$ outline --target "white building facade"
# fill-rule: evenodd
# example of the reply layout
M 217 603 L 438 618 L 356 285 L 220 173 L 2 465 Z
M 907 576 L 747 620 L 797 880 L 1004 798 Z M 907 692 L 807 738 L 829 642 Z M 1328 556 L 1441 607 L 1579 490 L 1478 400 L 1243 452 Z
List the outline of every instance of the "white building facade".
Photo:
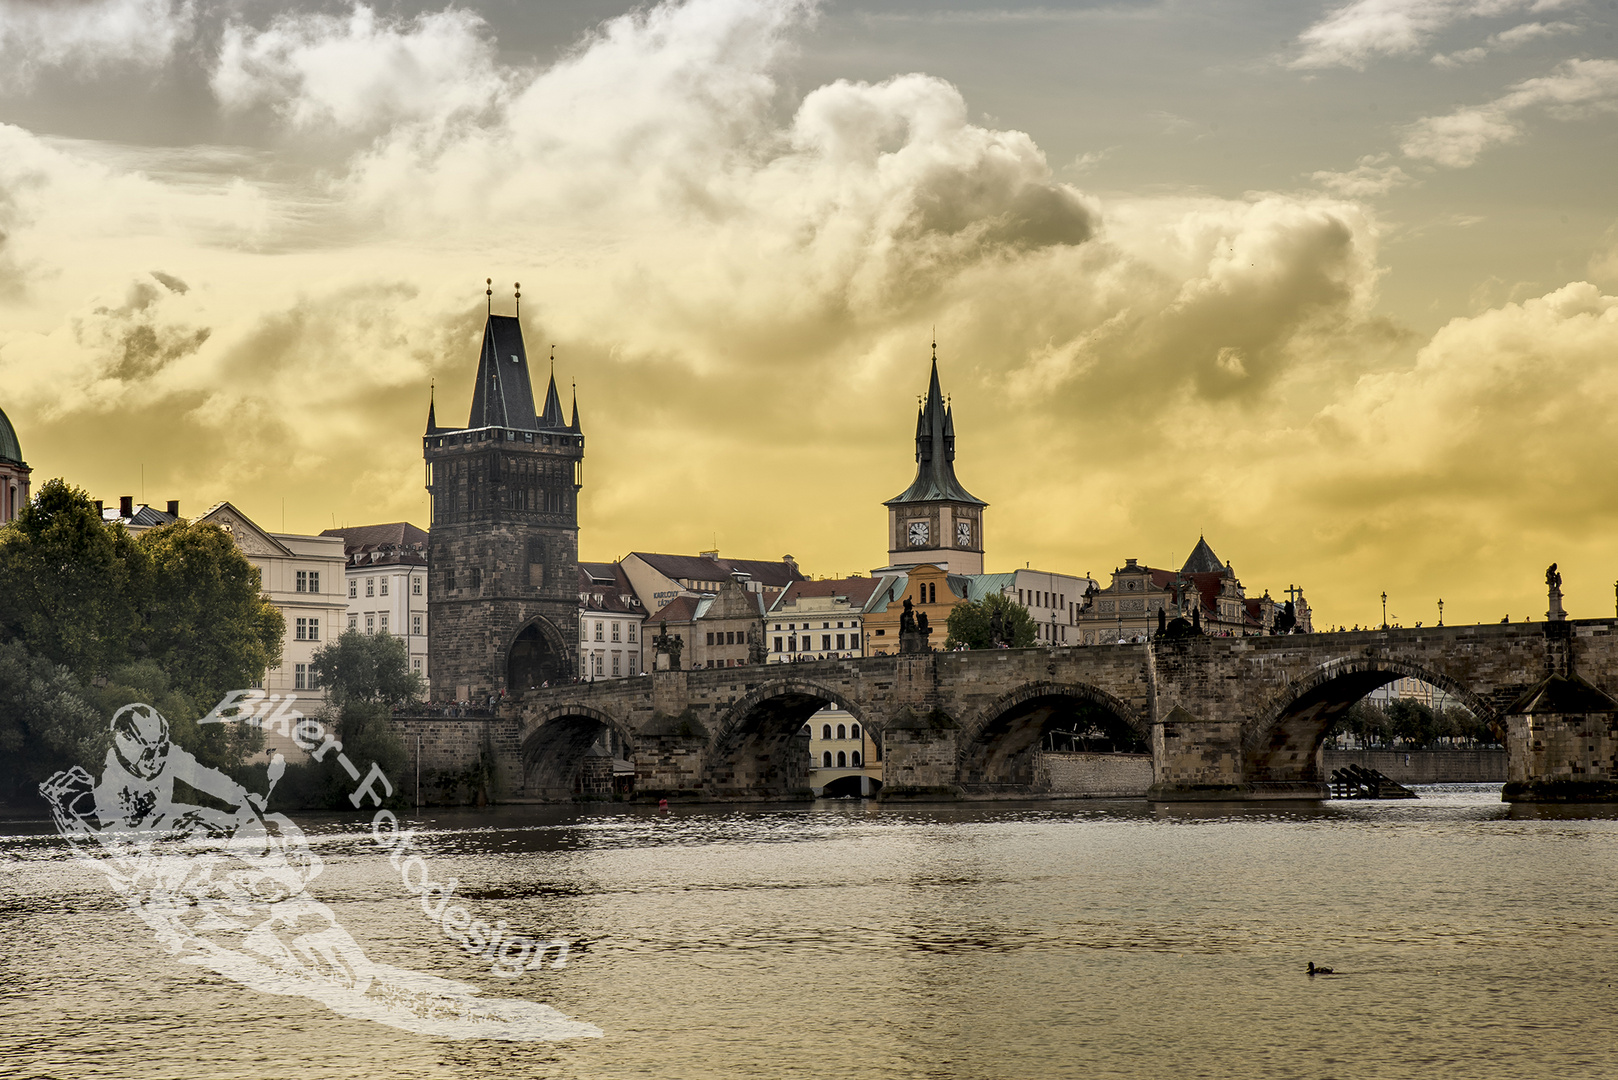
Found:
M 779 595 L 767 613 L 765 623 L 766 663 L 784 663 L 841 658 L 858 658 L 869 654 L 863 619 L 872 610 L 885 610 L 891 586 L 904 583 L 904 574 L 857 578 L 794 581 Z
M 271 694 L 297 694 L 302 712 L 309 713 L 326 701 L 312 670 L 313 655 L 337 634 L 347 609 L 343 595 L 344 556 L 342 540 L 330 537 L 267 532 L 227 501 L 208 509 L 198 520 L 225 528 L 248 561 L 260 570 L 263 594 L 281 611 L 286 621 L 281 664 L 266 671 L 263 688 Z
M 377 525 L 344 527 L 325 531 L 321 536 L 339 539 L 345 551 L 344 587 L 346 603 L 343 629 L 354 629 L 368 634 L 387 633 L 405 640 L 411 669 L 430 686 L 431 675 L 427 647 L 427 532 L 404 521 Z
M 586 681 L 636 676 L 647 670 L 644 660 L 644 626 L 648 613 L 619 563 L 579 562 L 579 672 Z

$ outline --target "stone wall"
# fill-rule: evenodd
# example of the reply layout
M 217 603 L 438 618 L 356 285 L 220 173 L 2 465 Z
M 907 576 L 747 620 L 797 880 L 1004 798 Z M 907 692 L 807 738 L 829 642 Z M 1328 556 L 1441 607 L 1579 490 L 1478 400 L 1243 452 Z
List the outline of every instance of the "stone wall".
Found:
M 1324 766 L 1327 774 L 1351 764 L 1377 771 L 1402 784 L 1475 783 L 1504 783 L 1507 778 L 1507 754 L 1504 748 L 1471 750 L 1344 750 L 1328 748 L 1324 752 Z
M 390 778 L 398 791 L 408 793 L 414 802 L 419 737 L 419 756 L 422 802 L 429 805 L 478 801 L 477 785 L 482 787 L 488 801 L 521 802 L 529 797 L 524 780 L 523 759 L 518 725 L 514 720 L 503 718 L 394 717 L 392 723 L 406 750 L 405 776 Z M 465 782 L 452 784 L 452 778 L 474 776 L 481 760 L 492 753 L 494 771 L 482 785 Z
M 1153 780 L 1153 765 L 1151 754 L 1037 751 L 1034 758 L 1035 784 L 1054 796 L 1101 798 L 1144 798 Z

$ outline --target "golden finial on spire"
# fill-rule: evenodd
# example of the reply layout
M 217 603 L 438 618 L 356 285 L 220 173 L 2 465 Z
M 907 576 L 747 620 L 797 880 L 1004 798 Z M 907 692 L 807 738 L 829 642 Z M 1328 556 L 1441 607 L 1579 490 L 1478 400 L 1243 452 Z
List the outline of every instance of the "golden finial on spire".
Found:
M 550 347 L 550 371 L 553 378 L 554 376 L 554 359 L 555 346 L 553 343 Z
M 520 281 L 514 284 L 515 296 L 514 315 L 520 314 Z
M 487 313 L 492 314 L 492 278 L 486 278 L 486 307 Z

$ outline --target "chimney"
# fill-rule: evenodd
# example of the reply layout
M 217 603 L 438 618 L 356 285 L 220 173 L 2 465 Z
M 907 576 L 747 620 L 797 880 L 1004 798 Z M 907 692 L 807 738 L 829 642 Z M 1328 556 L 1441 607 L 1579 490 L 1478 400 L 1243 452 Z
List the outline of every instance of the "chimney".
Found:
M 167 513 L 178 520 L 179 514 L 179 509 L 180 505 L 178 500 L 168 500 L 167 505 Z
M 120 517 L 127 519 L 133 517 L 133 496 L 120 496 Z
M 95 500 L 94 504 L 97 516 L 99 518 L 103 517 L 104 508 L 104 504 L 102 500 Z

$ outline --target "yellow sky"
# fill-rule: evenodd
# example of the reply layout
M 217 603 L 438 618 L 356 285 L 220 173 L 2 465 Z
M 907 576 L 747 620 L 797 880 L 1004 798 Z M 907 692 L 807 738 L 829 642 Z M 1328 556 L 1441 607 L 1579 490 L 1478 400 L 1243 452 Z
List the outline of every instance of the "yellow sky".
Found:
M 556 345 L 559 382 L 577 381 L 587 446 L 580 549 L 586 558 L 709 548 L 745 558 L 792 554 L 814 574 L 864 572 L 885 562 L 885 501 L 911 480 L 914 413 L 936 327 L 941 377 L 955 407 L 961 481 L 985 501 L 988 565 L 1104 575 L 1127 558 L 1178 566 L 1202 532 L 1255 594 L 1302 584 L 1322 625 L 1379 620 L 1382 590 L 1400 621 L 1491 621 L 1544 615 L 1544 566 L 1559 561 L 1574 616 L 1613 612 L 1618 495 L 1608 473 L 1618 442 L 1618 234 L 1588 224 L 1618 217 L 1596 167 L 1570 150 L 1562 192 L 1535 200 L 1526 183 L 1556 139 L 1613 149 L 1618 64 L 1566 27 L 1592 17 L 1580 5 L 1510 5 L 1404 4 L 1404 37 L 1387 37 L 1354 2 L 1305 11 L 1260 56 L 1180 80 L 1187 117 L 1138 104 L 1139 153 L 1084 141 L 1113 135 L 1059 123 L 1028 80 L 974 75 L 973 48 L 996 49 L 989 12 L 926 22 L 953 80 L 853 44 L 851 27 L 920 15 L 765 0 L 689 0 L 568 32 L 553 56 L 509 56 L 526 27 L 466 8 L 391 15 L 266 9 L 251 22 L 155 0 L 102 0 L 72 8 L 0 3 L 0 55 L 14 58 L 0 147 L 0 397 L 38 479 L 63 474 L 100 497 L 179 498 L 190 512 L 226 497 L 270 528 L 305 529 L 426 517 L 419 438 L 433 381 L 441 423 L 465 422 L 488 276 L 505 313 L 518 280 L 531 358 Z M 1411 85 L 1411 103 L 1368 143 L 1348 128 L 1272 173 L 1257 134 L 1234 155 L 1242 116 L 1379 86 L 1379 73 Z M 1296 155 L 1322 121 L 1300 104 L 1271 149 Z M 122 136 L 90 118 L 144 101 Z M 1119 48 L 1149 49 L 1139 27 L 1117 27 Z M 1224 124 L 1192 115 L 1217 90 Z M 1244 113 L 1244 86 L 1270 88 Z

